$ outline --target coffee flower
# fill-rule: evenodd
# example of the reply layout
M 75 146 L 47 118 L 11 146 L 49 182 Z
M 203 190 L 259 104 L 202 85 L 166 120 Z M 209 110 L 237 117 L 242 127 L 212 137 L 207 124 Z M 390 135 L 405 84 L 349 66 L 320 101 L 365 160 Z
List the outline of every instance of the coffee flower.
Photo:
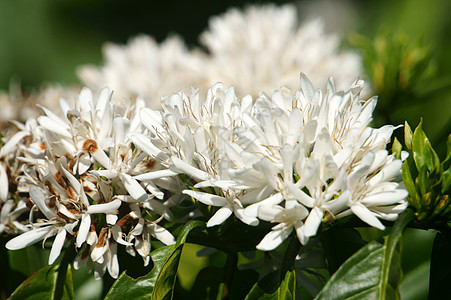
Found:
M 183 41 L 177 36 L 170 37 L 159 45 L 152 37 L 142 35 L 131 39 L 127 45 L 121 45 L 109 44 L 105 45 L 103 51 L 105 58 L 104 66 L 99 67 L 93 66 L 82 66 L 78 72 L 80 78 L 90 89 L 99 90 L 106 85 L 116 91 L 115 99 L 133 99 L 140 95 L 145 99 L 148 106 L 154 108 L 160 108 L 161 98 L 193 84 L 201 68 L 198 56 L 189 52 Z
M 297 80 L 300 70 L 307 74 L 316 86 L 323 86 L 327 77 L 333 75 L 340 84 L 340 88 L 345 88 L 362 73 L 361 61 L 358 55 L 352 52 L 339 50 L 340 40 L 336 34 L 325 34 L 323 21 L 319 19 L 307 20 L 298 20 L 296 7 L 288 5 L 282 6 L 276 6 L 271 4 L 262 6 L 249 6 L 243 11 L 236 9 L 230 9 L 223 15 L 212 17 L 207 30 L 201 34 L 200 40 L 210 54 L 206 59 L 206 65 L 204 74 L 206 84 L 212 84 L 218 81 L 234 86 L 239 95 L 251 94 L 256 97 L 259 92 L 271 93 L 282 86 L 295 90 L 299 84 Z
M 162 201 L 164 194 L 154 183 L 141 183 L 135 176 L 162 167 L 146 154 L 135 148 L 130 139 L 131 133 L 135 134 L 143 130 L 138 113 L 145 103 L 139 99 L 132 105 L 127 101 L 112 101 L 110 89 L 103 89 L 96 98 L 89 89 L 84 88 L 73 106 L 63 99 L 59 100 L 65 117 L 61 118 L 49 108 L 41 107 L 44 115 L 35 120 L 30 120 L 20 131 L 10 138 L 2 149 L 0 154 L 9 158 L 13 153 L 19 165 L 20 174 L 11 174 L 18 183 L 19 196 L 25 197 L 25 207 L 31 207 L 29 211 L 28 224 L 22 224 L 25 232 L 9 241 L 6 246 L 12 250 L 22 248 L 42 240 L 49 241 L 52 236 L 56 236 L 52 244 L 49 260 L 49 264 L 53 263 L 59 255 L 66 242 L 71 242 L 80 252 L 76 267 L 87 261 L 94 269 L 95 277 L 99 280 L 106 270 L 115 278 L 119 275 L 119 263 L 117 257 L 117 244 L 130 248 L 141 249 L 143 245 L 134 241 L 155 237 L 165 244 L 175 244 L 174 237 L 164 228 L 155 223 L 165 218 L 171 220 L 172 214 Z M 8 220 L 23 206 L 20 199 L 13 212 L 14 201 L 8 200 L 3 206 L 0 220 L 4 226 L 12 222 Z M 142 255 L 145 263 L 149 262 L 148 252 Z M 145 225 L 145 232 L 137 229 L 138 224 Z M 145 211 L 149 218 L 143 217 L 141 211 Z

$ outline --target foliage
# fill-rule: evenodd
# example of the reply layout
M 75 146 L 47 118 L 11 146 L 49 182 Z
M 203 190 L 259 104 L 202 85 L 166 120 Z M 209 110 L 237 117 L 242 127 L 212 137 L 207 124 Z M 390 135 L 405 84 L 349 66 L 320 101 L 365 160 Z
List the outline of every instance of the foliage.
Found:
M 402 180 L 408 192 L 409 208 L 394 221 L 384 221 L 386 231 L 377 230 L 350 216 L 321 226 L 317 236 L 311 238 L 308 244 L 301 246 L 294 231 L 277 249 L 266 252 L 254 249 L 274 224 L 264 223 L 257 227 L 248 226 L 235 218 L 229 219 L 219 226 L 206 227 L 205 217 L 191 216 L 187 222 L 166 222 L 178 241 L 173 245 L 165 246 L 158 242 L 152 241 L 151 263 L 148 268 L 137 266 L 139 276 L 134 276 L 133 266 L 124 266 L 118 278 L 114 280 L 104 275 L 104 300 L 117 299 L 355 299 L 404 299 L 405 290 L 412 290 L 407 299 L 414 299 L 427 295 L 431 299 L 447 299 L 451 297 L 449 283 L 451 279 L 451 207 L 450 203 L 451 179 L 451 137 L 448 119 L 445 126 L 427 136 L 421 121 L 414 131 L 405 121 L 403 138 L 395 139 L 391 151 L 402 161 Z M 422 39 L 413 40 L 406 34 L 391 31 L 385 26 L 374 39 L 361 35 L 353 35 L 350 42 L 360 49 L 370 85 L 379 98 L 375 114 L 375 122 L 384 123 L 406 117 L 398 112 L 408 107 L 421 104 L 426 108 L 431 99 L 439 98 L 447 102 L 442 109 L 446 119 L 451 81 L 448 76 L 440 76 L 440 62 L 436 60 L 436 48 Z M 3 250 L 5 242 L 3 235 L 1 241 L 0 267 L 7 275 L 1 286 L 1 298 L 18 299 L 77 299 L 77 276 L 88 285 L 94 282 L 86 270 L 78 271 L 72 270 L 71 265 L 76 254 L 72 245 L 65 245 L 64 257 L 53 265 L 41 267 L 49 255 L 37 246 L 14 254 Z M 187 275 L 193 278 L 187 286 L 180 281 L 182 266 L 195 259 L 194 255 L 203 257 L 202 264 Z M 195 244 L 200 251 L 195 254 L 187 252 L 188 244 Z M 210 212 L 217 211 L 215 207 L 201 204 L 200 209 Z M 429 234 L 434 240 L 430 246 L 422 234 Z M 181 210 L 180 217 L 184 215 L 184 207 L 177 207 L 174 211 Z M 439 142 L 433 147 L 430 140 Z M 422 260 L 418 259 L 420 251 L 423 255 Z M 48 249 L 48 242 L 41 245 Z

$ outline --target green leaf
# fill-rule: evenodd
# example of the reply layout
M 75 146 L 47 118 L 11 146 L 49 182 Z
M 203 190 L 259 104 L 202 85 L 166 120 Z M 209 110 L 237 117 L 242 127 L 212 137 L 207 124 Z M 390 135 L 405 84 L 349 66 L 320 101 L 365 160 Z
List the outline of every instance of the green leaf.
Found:
M 156 281 L 159 274 L 165 263 L 176 249 L 176 245 L 172 245 L 159 248 L 153 251 L 150 255 L 152 259 L 154 266 L 151 272 L 144 276 L 137 279 L 134 279 L 127 275 L 125 271 L 117 278 L 105 298 L 105 300 L 116 299 L 150 299 Z
M 329 280 L 315 299 L 394 299 L 399 298 L 397 290 L 401 276 L 400 259 L 400 238 L 403 230 L 413 218 L 413 211 L 409 209 L 399 216 L 393 227 L 391 232 L 383 244 L 373 241 L 369 243 L 348 259 Z
M 153 288 L 151 299 L 172 299 L 173 292 L 176 279 L 177 271 L 183 246 L 183 244 L 176 247 L 164 264 L 160 272 L 159 273 L 155 283 L 154 290 Z
M 174 286 L 176 280 L 178 267 L 184 243 L 185 243 L 189 233 L 196 228 L 205 228 L 205 223 L 201 221 L 192 220 L 183 226 L 179 234 L 177 239 L 176 248 L 167 260 L 160 271 L 155 284 L 154 288 L 152 292 L 152 299 L 172 299 L 173 297 Z
M 410 126 L 406 120 L 404 127 L 404 133 L 405 137 L 404 138 L 405 140 L 405 144 L 408 150 L 411 151 L 412 149 L 412 138 L 413 134 Z
M 295 298 L 296 284 L 296 279 L 295 270 L 286 273 L 285 279 L 282 281 L 278 290 L 278 299 L 290 300 L 294 300 Z
M 204 227 L 206 223 L 199 221 L 191 221 L 186 224 L 180 230 L 176 244 L 159 248 L 153 251 L 150 255 L 152 259 L 154 266 L 151 272 L 144 276 L 137 279 L 133 279 L 124 272 L 119 277 L 114 283 L 105 298 L 106 300 L 115 299 L 142 299 L 149 299 L 152 297 L 157 297 L 151 299 L 166 299 L 172 297 L 172 292 L 176 277 L 179 261 L 183 246 L 190 231 L 196 228 Z
M 402 146 L 401 144 L 397 138 L 395 138 L 392 147 L 392 153 L 394 153 L 396 158 L 400 159 L 401 158 Z
M 443 180 L 442 184 L 442 188 L 441 192 L 444 194 L 448 193 L 448 194 L 450 193 L 451 185 L 451 168 L 443 172 L 442 180 Z
M 413 157 L 415 161 L 417 168 L 421 174 L 425 168 L 431 172 L 440 172 L 441 167 L 440 160 L 438 156 L 434 150 L 429 140 L 424 132 L 422 128 L 422 119 L 419 124 L 415 130 L 413 135 L 412 146 Z
M 328 269 L 331 275 L 351 256 L 359 249 L 363 247 L 365 243 L 356 229 L 352 228 L 347 228 L 333 227 L 320 233 L 320 239 L 323 247 L 327 262 Z
M 411 200 L 411 206 L 412 204 L 415 208 L 420 209 L 420 196 L 418 193 L 416 185 L 412 176 L 409 164 L 410 158 L 409 158 L 403 163 L 402 168 L 402 176 L 404 184 L 406 188 L 409 193 L 409 195 L 408 199 Z
M 451 134 L 448 135 L 447 144 L 447 151 L 445 161 L 444 159 L 443 163 L 447 163 L 451 158 Z
M 216 299 L 218 292 L 220 284 L 224 281 L 224 270 L 221 268 L 211 266 L 207 266 L 198 273 L 193 286 L 187 299 Z
M 52 265 L 43 268 L 37 271 L 21 284 L 11 295 L 9 299 L 13 300 L 26 299 L 34 300 L 35 299 L 74 299 L 74 292 L 71 271 L 68 267 L 63 286 L 62 291 L 58 292 L 59 265 Z
M 434 239 L 434 243 L 431 258 L 430 282 L 429 285 L 429 295 L 428 299 L 451 299 L 451 288 L 449 283 L 451 282 L 451 271 L 450 267 L 451 263 L 451 243 L 449 239 L 446 239 L 445 235 L 439 232 Z M 450 230 L 448 227 L 448 231 Z
M 276 300 L 280 299 L 289 300 L 295 299 L 296 283 L 296 277 L 295 270 L 291 270 L 293 271 L 288 271 L 285 275 L 284 280 L 278 284 L 279 272 L 276 271 L 267 275 L 261 280 L 257 283 L 254 286 L 244 300 Z M 278 285 L 275 290 L 274 291 L 274 286 Z

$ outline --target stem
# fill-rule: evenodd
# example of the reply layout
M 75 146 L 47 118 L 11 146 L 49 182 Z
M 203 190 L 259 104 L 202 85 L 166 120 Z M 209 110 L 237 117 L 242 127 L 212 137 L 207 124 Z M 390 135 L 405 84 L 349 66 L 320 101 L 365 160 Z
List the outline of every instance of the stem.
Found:
M 225 265 L 224 280 L 224 284 L 220 284 L 218 294 L 218 299 L 227 299 L 228 297 L 228 292 L 231 288 L 231 286 L 233 279 L 234 274 L 237 267 L 238 259 L 237 253 L 235 252 L 229 252 L 227 255 L 227 259 Z M 220 296 L 221 294 L 221 298 L 219 298 Z
M 59 300 L 63 298 L 64 290 L 66 283 L 65 284 L 67 272 L 70 263 L 72 262 L 76 255 L 75 249 L 73 246 L 69 246 L 65 251 L 64 255 L 60 264 L 58 268 L 58 273 L 56 282 L 55 293 L 55 300 Z
M 295 259 L 298 254 L 301 247 L 301 245 L 298 239 L 294 237 L 291 237 L 290 242 L 285 253 L 281 268 L 281 270 L 280 277 L 282 282 L 285 277 L 285 273 L 290 270 L 294 268 Z

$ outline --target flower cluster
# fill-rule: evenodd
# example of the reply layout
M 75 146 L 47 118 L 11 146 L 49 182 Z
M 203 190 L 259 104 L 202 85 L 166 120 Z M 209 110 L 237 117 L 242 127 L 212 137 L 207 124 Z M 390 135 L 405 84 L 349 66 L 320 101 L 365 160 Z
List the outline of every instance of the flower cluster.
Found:
M 162 112 L 142 109 L 141 117 L 151 135 L 136 134 L 131 138 L 138 147 L 153 157 L 158 157 L 169 172 L 186 174 L 191 180 L 183 193 L 192 197 L 203 204 L 219 208 L 208 222 L 207 227 L 220 224 L 233 214 L 247 225 L 258 225 L 260 220 L 278 223 L 256 248 L 263 250 L 274 250 L 294 229 L 302 244 L 306 244 L 310 238 L 316 234 L 321 222 L 329 222 L 353 213 L 366 223 L 380 229 L 385 228 L 379 219 L 394 220 L 406 207 L 406 191 L 393 181 L 400 175 L 401 161 L 389 154 L 385 148 L 395 127 L 388 125 L 378 129 L 368 127 L 376 102 L 376 97 L 364 102 L 358 99 L 364 82 L 358 81 L 346 91 L 336 92 L 334 82 L 331 78 L 326 92 L 315 90 L 306 76 L 301 74 L 301 89 L 293 93 L 285 88 L 275 91 L 270 99 L 262 93 L 254 102 L 250 96 L 238 99 L 233 88 L 225 89 L 222 84 L 217 84 L 209 90 L 205 101 L 200 101 L 196 90 L 188 96 L 180 92 L 164 99 Z
M 74 247 L 78 254 L 74 263 L 75 269 L 87 263 L 99 279 L 107 270 L 114 279 L 120 274 L 117 246 L 122 245 L 129 254 L 141 256 L 145 265 L 149 264 L 151 248 L 176 243 L 171 231 L 189 219 L 207 220 L 207 227 L 218 226 L 230 218 L 236 218 L 249 226 L 258 226 L 262 221 L 275 224 L 257 246 L 259 250 L 272 251 L 294 232 L 303 246 L 316 235 L 322 225 L 353 214 L 370 226 L 384 230 L 383 220 L 393 221 L 407 206 L 405 189 L 398 183 L 402 163 L 385 149 L 395 127 L 390 124 L 380 128 L 369 127 L 377 99 L 361 100 L 363 81 L 345 82 L 357 78 L 360 71 L 360 60 L 351 53 L 337 53 L 337 37 L 324 35 L 320 20 L 312 21 L 298 27 L 294 7 L 249 7 L 244 13 L 233 9 L 223 16 L 212 19 L 209 30 L 201 35 L 201 41 L 210 54 L 188 50 L 178 38 L 174 37 L 159 45 L 149 37 L 138 37 L 125 47 L 110 45 L 106 46 L 107 62 L 104 68 L 86 67 L 79 72 L 87 85 L 76 97 L 70 89 L 40 95 L 45 101 L 39 106 L 40 116 L 27 118 L 24 123 L 15 120 L 3 136 L 0 151 L 0 233 L 18 235 L 5 244 L 9 250 L 20 249 L 40 241 L 51 246 L 49 265 L 56 261 L 64 247 Z M 325 90 L 313 88 L 331 74 L 337 74 L 339 83 L 351 85 L 348 89 L 336 88 L 332 77 L 327 81 Z M 298 74 L 302 70 L 312 76 L 314 84 L 302 73 L 299 87 Z M 70 97 L 59 101 L 59 109 L 54 104 L 61 93 Z M 178 91 L 193 83 L 200 88 Z
M 353 80 L 362 74 L 361 58 L 354 52 L 339 50 L 339 36 L 325 33 L 321 19 L 310 20 L 299 25 L 296 7 L 290 5 L 280 6 L 268 5 L 262 6 L 250 6 L 243 11 L 231 9 L 223 15 L 214 17 L 210 20 L 208 29 L 200 35 L 200 43 L 206 51 L 199 49 L 188 50 L 181 38 L 172 36 L 159 45 L 152 37 L 140 36 L 133 38 L 126 46 L 107 44 L 104 49 L 105 66 L 82 66 L 77 73 L 84 84 L 95 91 L 107 85 L 114 90 L 117 98 L 135 98 L 138 94 L 143 97 L 149 107 L 159 108 L 161 98 L 192 85 L 204 92 L 216 82 L 222 82 L 227 86 L 234 86 L 239 96 L 250 94 L 255 98 L 260 91 L 268 93 L 283 86 L 293 89 L 297 88 L 297 77 L 301 70 L 308 75 L 316 86 L 323 86 L 332 74 L 341 85 L 341 89 L 347 88 Z
M 20 249 L 36 242 L 56 236 L 51 249 L 49 264 L 53 263 L 59 255 L 66 239 L 72 241 L 80 252 L 75 263 L 76 268 L 85 262 L 94 266 L 96 278 L 100 278 L 107 268 L 112 277 L 118 277 L 117 243 L 126 246 L 129 253 L 138 253 L 143 257 L 145 264 L 149 263 L 150 243 L 151 235 L 167 245 L 176 242 L 167 230 L 156 223 L 161 218 L 172 218 L 162 202 L 163 194 L 155 185 L 142 184 L 133 177 L 158 167 L 158 163 L 134 147 L 129 137 L 131 133 L 141 132 L 142 128 L 138 113 L 144 102 L 138 98 L 133 106 L 128 102 L 111 102 L 111 91 L 106 88 L 101 91 L 98 97 L 94 97 L 89 89 L 84 88 L 80 94 L 73 108 L 64 99 L 60 99 L 61 109 L 67 118 L 60 118 L 48 108 L 41 107 L 44 114 L 36 119 L 30 119 L 25 125 L 19 124 L 20 130 L 8 140 L 1 150 L 1 154 L 4 159 L 1 166 L 2 190 L 7 192 L 2 194 L 2 229 L 13 233 L 24 232 L 7 243 L 7 249 Z M 8 182 L 16 185 L 16 190 L 8 192 Z
M 22 233 L 7 243 L 7 249 L 19 249 L 54 236 L 49 261 L 51 265 L 57 258 L 67 240 L 79 253 L 74 263 L 78 269 L 84 262 L 93 266 L 96 279 L 107 270 L 113 278 L 118 276 L 117 244 L 125 246 L 129 254 L 142 256 L 145 265 L 150 262 L 151 236 L 166 244 L 175 243 L 174 237 L 163 225 L 173 219 L 172 208 L 193 198 L 196 203 L 178 222 L 195 217 L 207 218 L 209 227 L 219 225 L 232 216 L 251 226 L 258 226 L 262 220 L 276 224 L 256 247 L 261 250 L 273 250 L 294 231 L 304 246 L 317 232 L 320 225 L 353 214 L 371 226 L 384 229 L 381 220 L 394 220 L 406 206 L 406 192 L 395 180 L 400 174 L 401 162 L 384 149 L 395 127 L 389 125 L 376 129 L 368 127 L 377 98 L 362 101 L 359 97 L 364 82 L 358 81 L 346 91 L 336 91 L 334 81 L 330 78 L 326 91 L 315 90 L 305 75 L 301 73 L 301 88 L 293 93 L 287 88 L 278 89 L 268 98 L 263 92 L 255 100 L 251 96 L 237 97 L 233 88 L 226 88 L 220 83 L 213 85 L 202 99 L 198 90 L 192 89 L 189 95 L 179 92 L 163 99 L 163 111 L 146 107 L 143 98 L 133 102 L 113 100 L 111 91 L 104 87 L 96 98 L 89 89 L 83 88 L 73 107 L 62 98 L 59 103 L 66 118 L 60 118 L 48 108 L 41 107 L 42 115 L 23 124 L 16 122 L 19 131 L 5 140 L 0 152 L 1 215 L 0 230 L 12 234 Z M 202 213 L 200 205 L 210 206 L 213 215 Z

